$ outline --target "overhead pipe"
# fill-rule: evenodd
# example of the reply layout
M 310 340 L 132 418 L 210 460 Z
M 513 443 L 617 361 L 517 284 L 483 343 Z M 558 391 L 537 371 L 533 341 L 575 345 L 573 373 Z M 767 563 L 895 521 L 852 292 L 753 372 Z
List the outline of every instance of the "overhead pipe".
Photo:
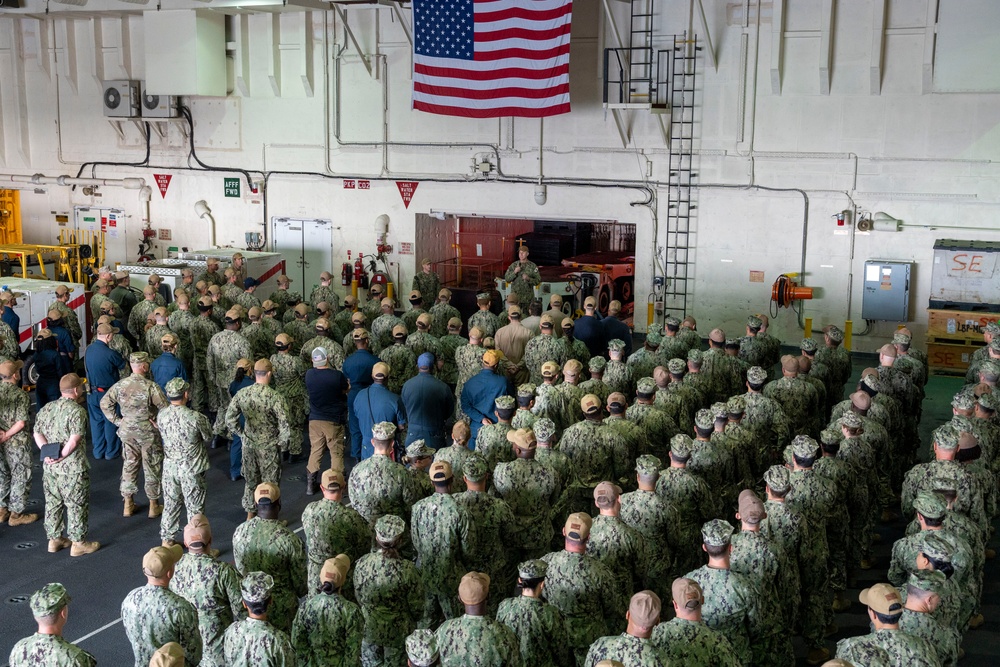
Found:
M 30 175 L 0 174 L 0 182 L 8 182 L 36 185 L 85 186 L 112 187 L 121 187 L 125 189 L 140 190 L 146 186 L 145 180 L 141 178 L 107 179 L 85 178 L 76 178 L 65 175 L 54 177 L 46 176 L 40 173 Z
M 210 232 L 210 248 L 216 248 L 216 225 L 215 220 L 211 213 L 211 210 L 208 206 L 205 200 L 199 200 L 194 205 L 195 213 L 202 219 L 208 221 Z

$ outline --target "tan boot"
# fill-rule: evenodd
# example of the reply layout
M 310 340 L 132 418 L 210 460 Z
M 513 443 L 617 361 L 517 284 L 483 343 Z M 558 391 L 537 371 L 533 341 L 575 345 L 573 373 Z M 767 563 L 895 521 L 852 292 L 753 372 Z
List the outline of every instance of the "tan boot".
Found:
M 177 544 L 174 540 L 170 539 L 166 540 L 163 540 L 160 545 L 165 548 L 170 548 L 176 545 Z
M 851 606 L 850 600 L 845 599 L 842 594 L 838 592 L 835 595 L 832 607 L 834 612 L 838 613 L 847 611 Z
M 19 513 L 15 512 L 10 514 L 9 521 L 9 526 L 17 526 L 30 524 L 38 520 L 38 515 L 33 513 Z
M 148 514 L 148 518 L 153 519 L 157 518 L 162 514 L 163 510 L 163 506 L 158 499 L 151 499 Z
M 79 541 L 72 543 L 71 552 L 71 557 L 76 557 L 92 553 L 96 551 L 100 548 L 100 544 L 95 541 Z
M 55 553 L 63 549 L 71 546 L 71 541 L 65 537 L 59 537 L 59 538 L 48 540 L 48 553 Z
M 982 613 L 979 613 L 971 618 L 968 625 L 970 629 L 977 629 L 983 625 L 985 619 Z
M 10 516 L 10 512 L 8 508 L 4 507 L 0 507 L 0 523 L 6 522 Z
M 133 516 L 136 512 L 136 506 L 133 500 L 133 496 L 124 496 L 124 506 L 123 517 L 129 517 Z
M 807 655 L 807 663 L 810 665 L 819 665 L 824 662 L 829 658 L 830 653 L 828 649 L 824 647 L 819 647 L 810 650 Z

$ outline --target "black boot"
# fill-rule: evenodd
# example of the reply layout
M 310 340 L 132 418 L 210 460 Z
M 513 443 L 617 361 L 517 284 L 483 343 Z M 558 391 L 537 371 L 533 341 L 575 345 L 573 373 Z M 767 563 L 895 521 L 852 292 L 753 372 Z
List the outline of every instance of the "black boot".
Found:
M 307 473 L 306 480 L 306 495 L 311 496 L 316 494 L 318 490 L 319 472 L 314 473 Z
M 210 448 L 212 449 L 216 449 L 221 447 L 228 446 L 228 439 L 221 435 L 216 435 L 212 440 Z
M 286 451 L 282 451 L 281 456 L 282 461 L 287 463 L 288 462 L 289 462 L 290 455 L 290 451 L 288 450 L 284 450 Z

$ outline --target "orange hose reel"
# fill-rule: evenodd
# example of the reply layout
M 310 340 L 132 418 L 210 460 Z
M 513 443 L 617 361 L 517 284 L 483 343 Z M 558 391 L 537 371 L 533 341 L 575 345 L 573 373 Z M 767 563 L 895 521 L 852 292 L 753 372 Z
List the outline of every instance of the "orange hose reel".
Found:
M 813 299 L 813 288 L 800 286 L 792 279 L 798 274 L 782 274 L 775 281 L 772 286 L 771 300 L 776 303 L 779 307 L 790 307 L 793 301 Z

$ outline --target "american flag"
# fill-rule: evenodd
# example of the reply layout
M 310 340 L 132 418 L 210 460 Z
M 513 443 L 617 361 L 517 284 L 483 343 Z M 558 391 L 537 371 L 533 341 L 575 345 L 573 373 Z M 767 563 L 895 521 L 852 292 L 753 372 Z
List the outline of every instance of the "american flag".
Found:
M 415 39 L 413 82 L 413 108 L 436 114 L 480 118 L 511 116 L 545 117 L 569 112 L 569 56 L 572 0 L 413 0 Z

